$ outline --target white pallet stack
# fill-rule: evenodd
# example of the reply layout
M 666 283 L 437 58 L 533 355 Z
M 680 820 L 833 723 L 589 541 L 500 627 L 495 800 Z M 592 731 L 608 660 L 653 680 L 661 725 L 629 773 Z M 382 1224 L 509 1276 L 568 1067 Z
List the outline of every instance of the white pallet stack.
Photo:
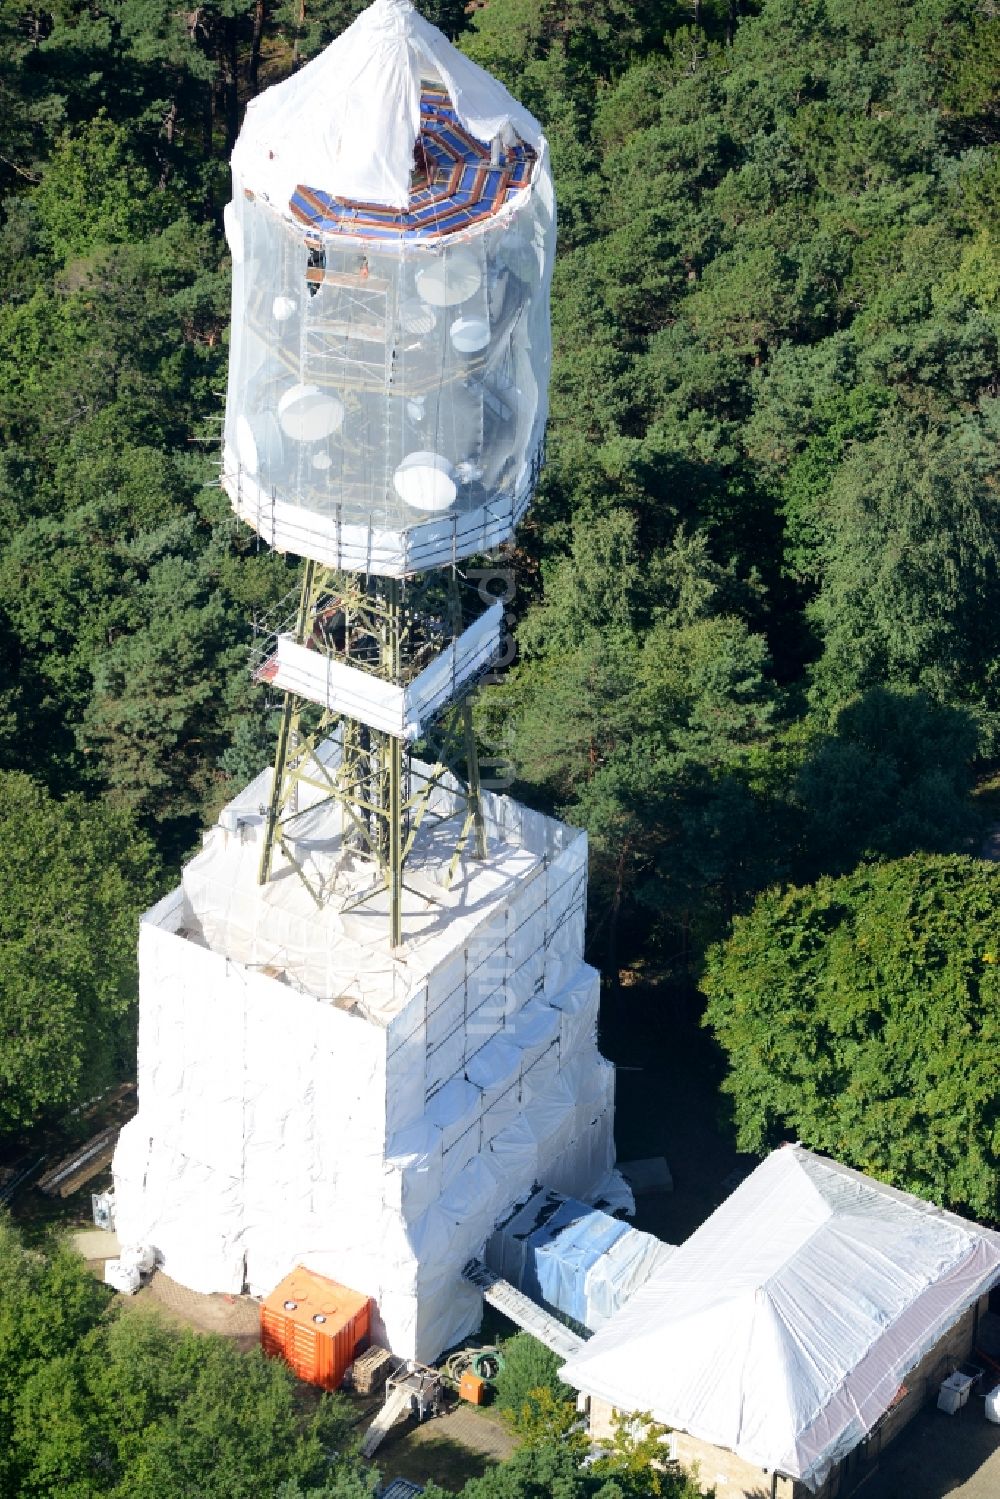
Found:
M 599 975 L 583 961 L 587 852 L 586 835 L 500 796 L 484 795 L 488 856 L 483 862 L 464 857 L 450 890 L 442 884 L 451 846 L 426 820 L 408 862 L 404 946 L 390 950 L 383 901 L 351 907 L 372 873 L 341 847 L 339 810 L 327 803 L 299 818 L 299 855 L 334 894 L 320 910 L 292 866 L 262 888 L 255 881 L 270 772 L 266 772 L 225 810 L 175 890 L 146 914 L 140 936 L 139 1113 L 122 1132 L 114 1163 L 118 1231 L 123 1242 L 151 1245 L 168 1275 L 196 1291 L 265 1294 L 297 1263 L 374 1296 L 378 1310 L 374 1333 L 399 1355 L 427 1361 L 479 1326 L 482 1293 L 461 1277 L 462 1266 L 482 1249 L 497 1221 L 538 1182 L 579 1197 L 597 1191 L 613 1170 L 614 1071 L 596 1049 Z M 439 811 L 452 793 L 437 789 Z

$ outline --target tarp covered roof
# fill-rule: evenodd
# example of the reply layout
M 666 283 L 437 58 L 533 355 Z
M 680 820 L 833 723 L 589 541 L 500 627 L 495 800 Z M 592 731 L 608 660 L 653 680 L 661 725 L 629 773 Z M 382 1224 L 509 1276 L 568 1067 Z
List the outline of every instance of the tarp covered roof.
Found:
M 403 208 L 408 204 L 420 118 L 421 80 L 437 81 L 444 86 L 462 126 L 476 139 L 487 143 L 499 137 L 509 147 L 516 137 L 539 151 L 544 140 L 539 124 L 499 82 L 462 54 L 406 0 L 376 0 L 310 64 L 250 102 L 232 157 L 233 171 L 245 187 L 264 195 L 283 210 L 299 185 L 349 201 Z
M 794 1145 L 772 1153 L 608 1323 L 561 1371 L 567 1382 L 626 1411 L 651 1411 L 657 1420 L 736 1453 L 763 1469 L 780 1471 L 817 1488 L 833 1464 L 857 1445 L 888 1408 L 905 1376 L 972 1303 L 1000 1277 L 1000 1236 Z

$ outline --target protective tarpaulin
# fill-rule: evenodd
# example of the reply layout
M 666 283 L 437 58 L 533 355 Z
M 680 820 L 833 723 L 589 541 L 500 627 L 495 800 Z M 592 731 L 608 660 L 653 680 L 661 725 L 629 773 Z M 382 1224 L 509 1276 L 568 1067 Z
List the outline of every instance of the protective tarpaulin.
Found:
M 176 889 L 145 915 L 140 929 L 139 1113 L 122 1131 L 114 1164 L 122 1244 L 151 1246 L 168 1274 L 197 1291 L 267 1293 L 298 1263 L 372 1296 L 378 1305 L 373 1334 L 402 1356 L 429 1360 L 477 1326 L 482 1298 L 462 1280 L 462 1267 L 492 1235 L 495 1223 L 543 1179 L 582 1194 L 600 1189 L 614 1161 L 608 1073 L 590 1023 L 565 1027 L 563 1017 L 580 1013 L 579 994 L 596 995 L 597 975 L 582 962 L 582 918 L 586 897 L 586 837 L 577 831 L 490 793 L 483 796 L 488 849 L 486 860 L 463 860 L 451 890 L 413 906 L 402 950 L 390 951 L 384 909 L 343 911 L 335 897 L 320 911 L 292 869 L 262 887 L 256 882 L 267 775 L 230 802 Z M 347 903 L 360 873 L 339 862 L 337 809 L 313 803 L 304 787 L 296 835 L 300 849 L 340 874 Z M 552 983 L 549 964 L 555 926 L 569 919 L 581 933 L 566 995 Z M 434 852 L 417 841 L 413 858 L 421 880 L 432 881 Z M 321 747 L 322 764 L 331 764 L 339 751 L 335 741 Z M 567 968 L 565 950 L 551 960 Z
M 268 680 L 273 689 L 288 691 L 346 717 L 410 742 L 419 737 L 422 728 L 469 682 L 482 673 L 499 652 L 504 605 L 498 600 L 454 641 L 440 650 L 414 680 L 400 687 L 314 648 L 310 642 L 298 643 L 292 634 L 279 634 Z
M 549 296 L 555 248 L 555 206 L 546 144 L 533 117 L 402 0 L 378 0 L 318 58 L 252 102 L 233 155 L 233 199 L 223 215 L 234 268 L 222 483 L 237 513 L 273 547 L 334 567 L 401 577 L 489 550 L 510 536 L 530 502 L 541 461 L 551 354 Z M 285 642 L 280 665 L 285 677 L 310 667 Z M 376 212 L 385 203 L 407 204 L 397 221 Z M 473 186 L 493 183 L 484 200 L 469 201 Z M 431 158 L 457 151 L 453 171 Z M 333 697 L 353 691 L 349 683 L 330 681 Z
M 442 83 L 462 124 L 480 141 L 517 137 L 538 149 L 543 135 L 535 118 L 497 81 L 460 52 L 406 0 L 376 0 L 311 63 L 251 101 L 233 155 L 233 167 L 248 187 L 284 207 L 301 183 L 335 197 L 399 207 L 409 203 L 414 164 L 414 148 L 420 129 L 421 80 L 432 79 Z
M 736 1453 L 758 1467 L 781 1471 L 817 1489 L 835 1463 L 858 1444 L 889 1406 L 904 1378 L 973 1302 L 1000 1277 L 1000 1236 L 795 1146 L 774 1151 L 560 1373 L 569 1383 L 626 1411 L 650 1410 L 657 1420 Z
M 500 1227 L 487 1245 L 485 1258 L 488 1265 L 525 1294 L 594 1331 L 601 1327 L 672 1253 L 674 1248 L 625 1224 L 604 1212 L 549 1189 L 539 1190 Z

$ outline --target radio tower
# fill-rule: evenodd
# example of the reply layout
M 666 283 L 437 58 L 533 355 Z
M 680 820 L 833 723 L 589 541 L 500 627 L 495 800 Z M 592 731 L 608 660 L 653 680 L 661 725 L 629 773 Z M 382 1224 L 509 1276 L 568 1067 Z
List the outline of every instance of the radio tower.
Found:
M 375 1297 L 380 1333 L 398 1353 L 429 1358 L 477 1323 L 479 1292 L 461 1281 L 461 1265 L 535 1181 L 577 1193 L 593 1190 L 612 1170 L 613 1073 L 596 1049 L 597 974 L 583 963 L 586 845 L 584 835 L 481 789 L 468 694 L 500 654 L 504 609 L 469 563 L 509 539 L 530 502 L 541 462 L 550 357 L 549 300 L 556 218 L 546 142 L 535 119 L 403 0 L 377 0 L 320 57 L 251 103 L 232 158 L 234 190 L 224 218 L 233 262 L 233 308 L 222 483 L 237 513 L 271 547 L 303 559 L 298 604 L 263 643 L 255 674 L 284 696 L 275 764 L 228 806 L 175 893 L 145 917 L 140 945 L 140 1113 L 123 1134 L 116 1158 L 119 1233 L 155 1248 L 169 1273 L 197 1289 L 266 1291 L 299 1261 Z

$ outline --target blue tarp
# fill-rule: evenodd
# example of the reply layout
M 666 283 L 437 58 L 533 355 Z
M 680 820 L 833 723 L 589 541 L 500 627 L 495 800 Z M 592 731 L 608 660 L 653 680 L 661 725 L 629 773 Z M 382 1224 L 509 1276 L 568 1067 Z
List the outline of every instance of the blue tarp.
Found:
M 595 1331 L 641 1285 L 655 1266 L 672 1251 L 670 1247 L 597 1209 L 551 1190 L 540 1189 L 501 1226 L 487 1247 L 486 1258 L 491 1267 L 533 1300 Z

